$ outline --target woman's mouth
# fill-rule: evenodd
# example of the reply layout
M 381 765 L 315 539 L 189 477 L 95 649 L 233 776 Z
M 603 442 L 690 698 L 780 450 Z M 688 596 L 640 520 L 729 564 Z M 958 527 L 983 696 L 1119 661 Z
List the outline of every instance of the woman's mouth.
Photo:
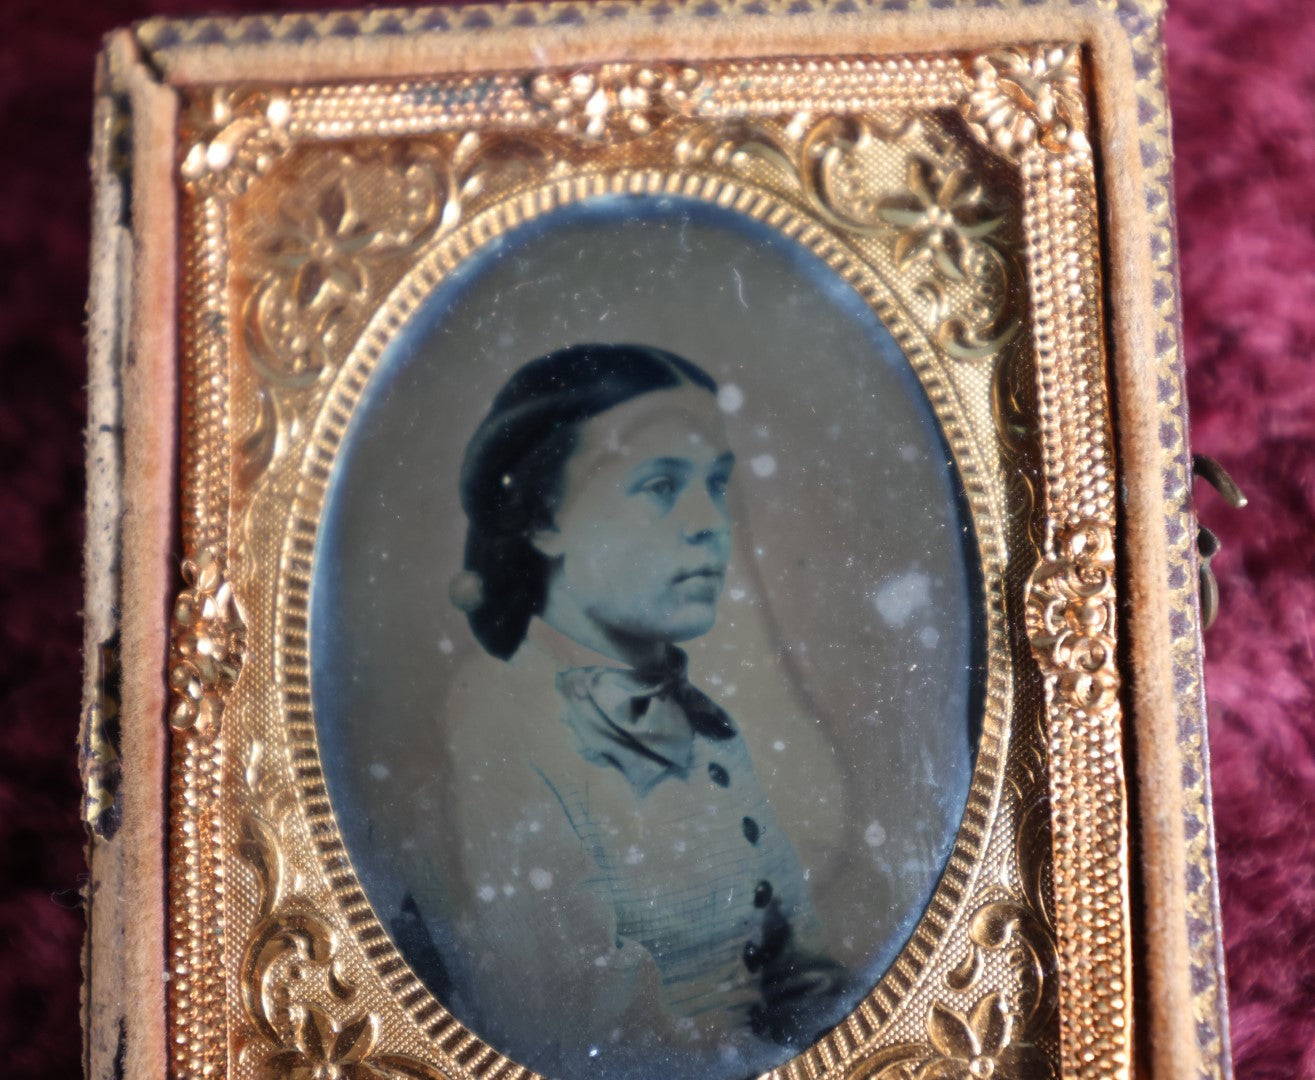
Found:
M 672 580 L 672 584 L 687 601 L 710 604 L 715 603 L 721 592 L 724 583 L 725 567 L 721 564 L 706 564 L 701 566 L 680 571 Z
M 685 581 L 698 580 L 720 583 L 725 575 L 725 566 L 715 564 L 708 564 L 700 567 L 680 571 L 673 578 L 673 584 L 679 584 Z

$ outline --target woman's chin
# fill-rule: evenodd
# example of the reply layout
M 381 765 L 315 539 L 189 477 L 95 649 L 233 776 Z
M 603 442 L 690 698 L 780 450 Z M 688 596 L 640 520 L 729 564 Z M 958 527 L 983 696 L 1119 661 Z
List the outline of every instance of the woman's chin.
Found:
M 668 621 L 666 639 L 674 645 L 703 636 L 712 630 L 715 625 L 717 616 L 717 606 L 715 600 L 710 602 L 692 602 L 684 604 Z

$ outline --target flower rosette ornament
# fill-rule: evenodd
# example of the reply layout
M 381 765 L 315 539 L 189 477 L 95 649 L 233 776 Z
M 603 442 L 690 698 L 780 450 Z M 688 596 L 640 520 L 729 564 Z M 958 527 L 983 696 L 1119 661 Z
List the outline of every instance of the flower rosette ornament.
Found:
M 628 64 L 606 64 L 593 71 L 580 71 L 570 74 L 542 73 L 534 77 L 529 86 L 530 97 L 537 103 L 548 108 L 557 117 L 557 130 L 594 140 L 622 139 L 646 135 L 672 115 L 690 115 L 694 108 L 693 95 L 702 80 L 699 70 L 689 67 L 649 66 L 636 67 Z
M 1009 48 L 975 59 L 971 70 L 972 92 L 962 109 L 977 137 L 1009 157 L 1018 157 L 1036 145 L 1054 154 L 1087 152 L 1091 149 L 1086 134 L 1087 114 L 1078 47 L 1072 45 L 1044 47 L 1027 52 Z
M 879 219 L 901 230 L 894 248 L 895 262 L 902 268 L 915 259 L 927 257 L 940 273 L 950 280 L 963 281 L 968 277 L 969 257 L 978 241 L 996 231 L 1003 219 L 986 211 L 982 187 L 965 168 L 940 169 L 925 159 L 915 157 L 910 160 L 907 175 L 907 193 L 884 200 L 878 208 Z
M 178 731 L 209 727 L 218 721 L 223 705 L 222 694 L 236 682 L 245 655 L 245 627 L 237 612 L 230 585 L 225 579 L 223 557 L 208 548 L 183 563 L 182 572 L 187 588 L 181 591 L 174 603 L 169 684 L 174 700 L 169 714 L 171 725 Z
M 1101 712 L 1115 704 L 1120 683 L 1115 662 L 1114 615 L 1114 555 L 1112 530 L 1101 522 L 1083 521 L 1056 534 L 1056 556 L 1041 563 L 1029 583 L 1026 622 L 1033 649 L 1046 674 L 1055 677 L 1059 693 L 1068 703 L 1090 714 Z

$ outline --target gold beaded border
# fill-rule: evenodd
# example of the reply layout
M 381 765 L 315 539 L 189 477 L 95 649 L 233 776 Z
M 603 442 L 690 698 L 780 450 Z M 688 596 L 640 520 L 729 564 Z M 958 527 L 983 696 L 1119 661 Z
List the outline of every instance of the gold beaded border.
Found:
M 1072 1076 L 1126 1075 L 1131 1067 L 1131 963 L 1127 852 L 1127 793 L 1122 761 L 1123 725 L 1118 700 L 1091 705 L 1053 676 L 1047 678 L 1056 922 L 1060 964 L 1062 1075 Z M 1044 560 L 1064 561 L 1059 539 L 1070 530 L 1101 528 L 1112 546 L 1115 530 L 1115 486 L 1102 315 L 1098 207 L 1093 166 L 1089 153 L 1051 155 L 1036 150 L 1024 156 L 1025 201 L 1046 489 Z M 1103 632 L 1111 667 L 1116 636 L 1111 607 Z
M 779 115 L 786 111 L 819 112 L 906 108 L 927 111 L 952 108 L 962 96 L 961 64 L 951 57 L 921 55 L 898 58 L 877 57 L 728 62 L 717 65 L 711 81 L 700 88 L 695 110 L 698 115 L 755 117 Z M 285 126 L 290 139 L 332 139 L 350 136 L 411 135 L 468 128 L 473 124 L 488 127 L 535 127 L 544 116 L 526 96 L 524 78 L 493 74 L 434 80 L 410 80 L 323 87 L 291 87 L 287 93 Z
M 175 731 L 171 764 L 169 908 L 170 946 L 167 969 L 170 1008 L 169 1045 L 173 1075 L 204 1076 L 226 1057 L 226 1025 L 218 1014 L 226 986 L 223 934 L 226 924 L 223 882 L 223 808 L 226 804 L 223 741 L 217 728 Z M 192 202 L 183 221 L 196 246 L 181 268 L 182 409 L 180 443 L 181 458 L 182 545 L 189 558 L 225 543 L 228 533 L 228 339 L 225 313 L 228 257 L 226 207 L 212 196 Z

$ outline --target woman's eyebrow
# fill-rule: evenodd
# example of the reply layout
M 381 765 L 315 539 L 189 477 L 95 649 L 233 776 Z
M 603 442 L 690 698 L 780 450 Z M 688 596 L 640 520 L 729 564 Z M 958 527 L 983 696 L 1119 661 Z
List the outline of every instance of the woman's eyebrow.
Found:
M 729 469 L 736 463 L 736 455 L 731 451 L 727 451 L 719 456 L 714 463 L 714 467 L 725 467 Z
M 658 470 L 670 470 L 686 472 L 691 471 L 693 466 L 689 459 L 669 456 L 661 456 L 644 460 L 632 470 L 631 475 L 635 476 L 647 471 Z

